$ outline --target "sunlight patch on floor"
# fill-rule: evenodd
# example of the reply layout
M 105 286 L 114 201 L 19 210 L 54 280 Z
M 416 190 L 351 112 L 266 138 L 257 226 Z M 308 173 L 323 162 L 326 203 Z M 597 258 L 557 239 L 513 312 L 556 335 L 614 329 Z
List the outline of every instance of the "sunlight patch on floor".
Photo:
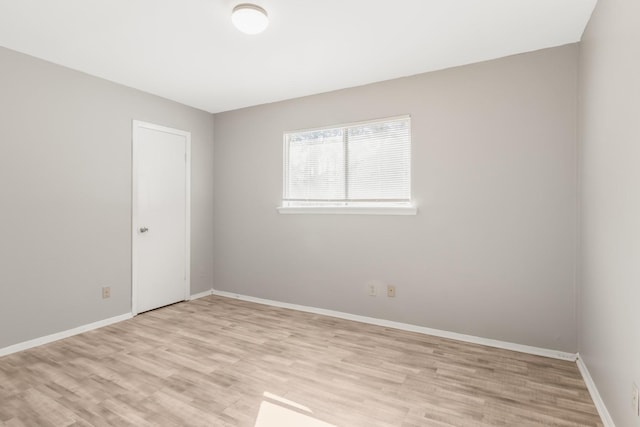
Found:
M 312 416 L 312 412 L 308 407 L 275 395 L 266 391 L 264 394 L 265 400 L 262 401 L 257 418 L 255 423 L 255 427 L 336 427 L 336 426 L 317 419 Z

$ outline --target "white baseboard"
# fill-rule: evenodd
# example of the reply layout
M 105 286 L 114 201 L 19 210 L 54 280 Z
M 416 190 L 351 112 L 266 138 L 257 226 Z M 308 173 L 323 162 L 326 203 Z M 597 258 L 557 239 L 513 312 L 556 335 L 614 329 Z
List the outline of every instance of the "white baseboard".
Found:
M 577 365 L 590 394 L 592 399 L 605 427 L 615 427 L 613 420 L 604 403 L 584 361 L 578 353 L 577 361 Z
M 46 344 L 62 339 L 76 335 L 126 320 L 130 319 L 134 316 L 130 313 L 121 315 L 84 325 L 75 328 L 34 339 L 9 346 L 4 348 L 0 348 L 0 357 Z M 208 296 L 212 294 L 212 290 L 207 290 L 207 291 L 196 294 L 190 296 L 188 300 L 189 301 Z
M 213 289 L 192 295 L 189 297 L 188 301 L 190 301 L 208 296 L 212 295 L 212 290 Z
M 242 295 L 213 289 L 211 294 L 225 297 L 239 299 L 245 301 L 323 315 L 370 324 L 424 334 L 503 349 L 558 359 L 572 361 L 576 361 L 577 357 L 576 353 L 570 353 L 547 349 L 490 339 L 435 329 L 409 324 L 381 319 L 324 309 L 288 303 Z
M 102 320 L 64 331 L 41 337 L 6 347 L 0 349 L 0 357 L 49 343 L 76 335 L 106 326 L 126 320 L 130 319 L 134 316 L 130 313 L 125 314 Z

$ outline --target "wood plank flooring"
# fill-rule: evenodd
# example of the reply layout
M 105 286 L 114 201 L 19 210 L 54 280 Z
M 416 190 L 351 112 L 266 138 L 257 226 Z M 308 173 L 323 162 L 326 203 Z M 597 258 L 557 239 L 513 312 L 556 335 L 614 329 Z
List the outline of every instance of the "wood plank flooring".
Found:
M 33 349 L 0 358 L 0 426 L 248 426 L 252 427 L 405 426 L 602 426 L 599 417 L 575 363 L 545 358 L 285 309 L 212 296 L 145 313 L 130 320 Z

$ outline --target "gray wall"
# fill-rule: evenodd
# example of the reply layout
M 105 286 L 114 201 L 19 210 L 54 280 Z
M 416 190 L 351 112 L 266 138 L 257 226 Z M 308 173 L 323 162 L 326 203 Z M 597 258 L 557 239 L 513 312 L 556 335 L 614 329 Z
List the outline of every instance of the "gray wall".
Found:
M 358 314 L 563 351 L 576 351 L 575 273 L 576 205 L 577 46 L 570 45 L 468 66 L 215 115 L 214 208 L 214 289 Z M 412 114 L 413 140 L 413 194 L 420 211 L 417 216 L 281 215 L 276 212 L 282 193 L 282 131 L 406 114 Z M 370 281 L 397 285 L 397 298 L 367 297 L 365 284 Z
M 131 119 L 138 119 L 192 131 L 192 293 L 208 290 L 212 285 L 213 227 L 212 210 L 213 119 L 210 114 L 5 49 L 0 50 L 0 348 L 20 342 L 129 312 L 131 308 Z M 101 299 L 101 286 L 112 286 L 112 298 Z
M 580 50 L 580 113 L 581 239 L 579 350 L 617 426 L 640 426 L 640 418 L 633 416 L 630 403 L 632 381 L 640 386 L 640 190 L 640 24 L 640 2 L 633 0 L 599 0 L 591 20 L 584 35 Z

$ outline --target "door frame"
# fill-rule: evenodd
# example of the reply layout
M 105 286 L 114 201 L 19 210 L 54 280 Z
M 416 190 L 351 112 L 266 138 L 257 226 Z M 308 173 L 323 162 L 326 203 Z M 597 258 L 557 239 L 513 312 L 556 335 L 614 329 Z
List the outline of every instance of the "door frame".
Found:
M 146 129 L 168 133 L 185 137 L 186 141 L 185 172 L 185 189 L 186 193 L 185 202 L 186 235 L 185 242 L 185 300 L 188 300 L 190 296 L 190 257 L 191 235 L 191 132 L 180 130 L 158 125 L 138 120 L 132 120 L 132 197 L 131 260 L 131 312 L 133 316 L 137 315 L 138 287 L 137 279 L 138 257 L 137 253 L 138 249 L 137 236 L 137 232 L 140 226 L 139 222 L 138 203 L 138 163 L 140 159 L 139 148 L 139 129 Z

